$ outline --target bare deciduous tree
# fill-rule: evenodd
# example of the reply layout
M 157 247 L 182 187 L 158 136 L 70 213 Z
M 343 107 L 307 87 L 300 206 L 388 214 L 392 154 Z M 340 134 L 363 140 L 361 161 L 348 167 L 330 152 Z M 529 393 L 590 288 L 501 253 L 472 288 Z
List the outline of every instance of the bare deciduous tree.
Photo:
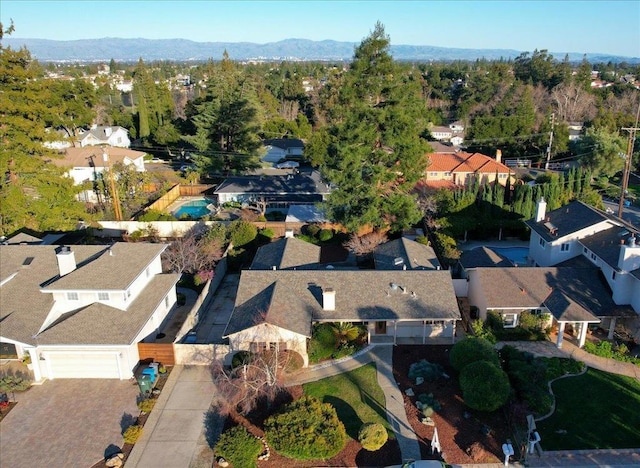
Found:
M 372 254 L 377 246 L 387 241 L 386 233 L 379 231 L 374 231 L 360 236 L 356 234 L 352 234 L 347 242 L 345 242 L 344 247 L 358 256 L 366 256 Z
M 572 82 L 568 84 L 563 83 L 555 87 L 550 94 L 558 115 L 560 121 L 572 122 L 592 119 L 595 115 L 596 110 L 595 103 L 595 97 L 577 84 Z
M 223 252 L 222 247 L 218 239 L 208 237 L 193 229 L 192 229 L 186 232 L 184 236 L 175 240 L 171 244 L 165 251 L 163 257 L 166 266 L 168 270 L 176 272 L 183 272 L 191 274 L 195 274 L 201 271 L 208 271 L 213 270 L 217 262 L 222 258 Z

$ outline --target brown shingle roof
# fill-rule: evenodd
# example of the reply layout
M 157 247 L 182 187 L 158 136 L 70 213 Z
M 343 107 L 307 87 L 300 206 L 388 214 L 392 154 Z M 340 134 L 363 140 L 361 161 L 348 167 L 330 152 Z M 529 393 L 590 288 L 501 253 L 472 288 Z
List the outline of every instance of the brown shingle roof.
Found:
M 440 265 L 434 250 L 430 247 L 403 237 L 380 245 L 376 249 L 374 256 L 375 266 L 376 270 L 402 270 L 405 265 L 407 269 L 435 269 Z
M 316 269 L 320 258 L 320 247 L 296 238 L 283 238 L 266 245 L 259 248 L 255 256 L 251 266 L 251 270 L 271 270 L 274 266 L 278 269 Z
M 134 161 L 145 156 L 146 153 L 119 147 L 107 147 L 106 151 L 109 157 L 109 161 L 105 164 L 103 157 L 104 148 L 96 146 L 88 146 L 86 147 L 73 147 L 67 148 L 62 158 L 52 158 L 51 162 L 57 166 L 62 167 L 91 167 L 90 162 L 91 158 L 95 167 L 103 167 L 117 163 L 123 163 L 125 158 Z

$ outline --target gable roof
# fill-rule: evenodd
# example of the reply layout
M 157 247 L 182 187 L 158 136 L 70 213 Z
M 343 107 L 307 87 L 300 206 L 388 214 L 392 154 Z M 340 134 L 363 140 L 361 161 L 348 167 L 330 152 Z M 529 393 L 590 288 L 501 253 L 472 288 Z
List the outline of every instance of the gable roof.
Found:
M 108 142 L 108 140 L 112 134 L 115 134 L 116 132 L 123 131 L 128 135 L 128 130 L 122 127 L 118 126 L 96 126 L 96 127 L 84 132 L 79 135 L 80 140 L 84 140 L 85 138 L 92 137 L 100 141 Z M 111 133 L 110 135 L 107 135 L 107 130 L 110 129 Z
M 66 148 L 62 158 L 52 158 L 51 162 L 57 166 L 62 167 L 107 167 L 116 163 L 124 163 L 125 159 L 135 161 L 144 157 L 146 153 L 119 147 L 107 147 L 109 148 L 87 146 L 89 147 L 74 147 Z M 109 158 L 108 162 L 104 162 L 103 155 L 106 152 Z
M 317 171 L 313 171 L 310 175 L 305 173 L 271 176 L 246 176 L 230 177 L 226 179 L 214 190 L 214 194 L 229 193 L 233 194 L 238 193 L 273 196 L 282 195 L 292 196 L 299 195 L 321 195 L 328 194 L 330 190 L 322 181 L 320 175 Z
M 283 238 L 259 248 L 249 269 L 256 270 L 272 270 L 274 266 L 278 269 L 316 269 L 320 258 L 320 247 L 296 238 Z
M 580 201 L 575 200 L 558 209 L 546 213 L 544 219 L 537 223 L 533 217 L 525 222 L 528 226 L 544 239 L 550 242 L 574 233 L 586 228 L 611 219 L 607 214 Z M 550 223 L 556 228 L 555 235 L 552 235 L 549 229 L 545 227 L 545 223 Z
M 590 268 L 557 267 L 553 268 L 527 267 L 515 268 L 477 268 L 475 272 L 487 303 L 487 308 L 515 308 L 530 309 L 546 306 L 557 319 L 567 314 L 571 316 L 593 316 L 602 317 L 636 315 L 630 307 L 616 305 L 613 301 L 610 290 L 601 277 L 599 270 Z M 566 299 L 559 298 L 558 293 L 562 294 Z
M 486 174 L 505 173 L 512 173 L 513 171 L 505 165 L 488 156 L 479 153 L 453 152 L 447 153 L 431 153 L 427 155 L 431 163 L 426 169 L 427 172 L 474 173 Z
M 460 314 L 450 274 L 444 270 L 377 271 L 371 270 L 312 270 L 300 271 L 287 270 L 269 271 L 246 270 L 242 272 L 237 293 L 236 304 L 223 335 L 227 336 L 264 321 L 309 336 L 312 321 L 424 320 L 432 319 L 449 320 L 460 320 Z M 322 290 L 332 287 L 336 293 L 334 311 L 322 310 Z
M 51 283 L 53 289 L 57 289 L 56 280 L 65 280 L 63 286 L 67 289 L 75 289 L 108 290 L 118 283 L 128 285 L 134 273 L 124 272 L 104 255 L 109 246 L 87 245 L 78 245 L 72 247 L 78 268 L 64 277 L 60 278 L 54 245 L 0 245 L 0 295 L 0 334 L 4 337 L 24 343 L 35 344 L 34 336 L 40 329 L 54 305 L 53 295 L 40 292 L 44 285 Z M 132 267 L 136 265 L 140 266 L 137 275 L 143 271 L 142 264 L 147 265 L 154 251 L 157 256 L 167 246 L 160 244 L 150 244 L 153 248 L 141 247 L 146 244 L 119 244 L 114 245 L 116 255 L 110 259 L 117 259 Z M 146 310 L 144 306 L 137 306 L 134 311 L 133 304 L 146 304 L 145 294 L 149 293 L 158 298 L 158 291 L 148 286 L 127 310 L 127 315 L 123 315 L 123 319 L 127 319 Z M 109 318 L 95 316 L 91 310 L 80 317 L 89 317 L 86 325 L 103 323 Z M 111 326 L 107 323 L 103 331 L 107 333 Z
M 440 265 L 434 250 L 429 246 L 424 245 L 403 237 L 377 246 L 374 255 L 374 261 L 376 270 L 403 270 L 403 266 L 408 270 L 412 270 L 437 269 Z
M 596 233 L 590 236 L 580 239 L 580 243 L 596 255 L 615 270 L 620 271 L 618 267 L 618 262 L 621 248 L 621 244 L 626 243 L 629 238 L 633 235 L 638 236 L 638 233 L 625 227 L 617 226 L 613 226 L 608 229 Z

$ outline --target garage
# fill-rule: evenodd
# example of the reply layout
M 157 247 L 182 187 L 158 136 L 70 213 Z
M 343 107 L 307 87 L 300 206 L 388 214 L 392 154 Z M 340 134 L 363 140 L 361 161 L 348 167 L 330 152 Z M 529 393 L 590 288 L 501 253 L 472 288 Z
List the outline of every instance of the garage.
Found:
M 44 354 L 47 361 L 49 373 L 51 379 L 67 378 L 99 378 L 103 379 L 107 378 L 120 379 L 121 375 L 119 363 L 119 356 L 117 352 L 105 353 L 47 353 Z

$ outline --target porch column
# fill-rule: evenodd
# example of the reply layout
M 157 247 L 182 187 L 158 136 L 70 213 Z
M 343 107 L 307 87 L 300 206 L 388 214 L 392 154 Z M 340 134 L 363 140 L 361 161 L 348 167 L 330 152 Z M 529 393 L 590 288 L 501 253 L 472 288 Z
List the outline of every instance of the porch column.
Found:
M 580 322 L 579 344 L 579 348 L 583 348 L 585 342 L 588 326 L 588 322 Z
M 557 348 L 561 348 L 562 346 L 563 335 L 565 328 L 565 322 L 557 322 L 559 323 L 557 339 L 557 343 L 556 344 Z
M 610 319 L 610 324 L 608 334 L 608 339 L 611 340 L 614 338 L 614 333 L 616 325 L 616 317 L 614 317 Z
M 450 322 L 452 327 L 452 344 L 455 344 L 455 334 L 456 322 L 455 320 L 451 320 Z
M 398 320 L 394 321 L 394 345 L 398 344 L 397 343 L 397 321 Z
M 423 344 L 426 344 L 426 320 L 423 320 Z
M 32 370 L 34 374 L 34 378 L 35 382 L 39 382 L 43 380 L 43 376 L 42 372 L 40 368 L 40 364 L 41 362 L 38 356 L 37 350 L 35 348 L 31 348 L 27 350 L 27 351 L 31 359 L 32 365 Z

